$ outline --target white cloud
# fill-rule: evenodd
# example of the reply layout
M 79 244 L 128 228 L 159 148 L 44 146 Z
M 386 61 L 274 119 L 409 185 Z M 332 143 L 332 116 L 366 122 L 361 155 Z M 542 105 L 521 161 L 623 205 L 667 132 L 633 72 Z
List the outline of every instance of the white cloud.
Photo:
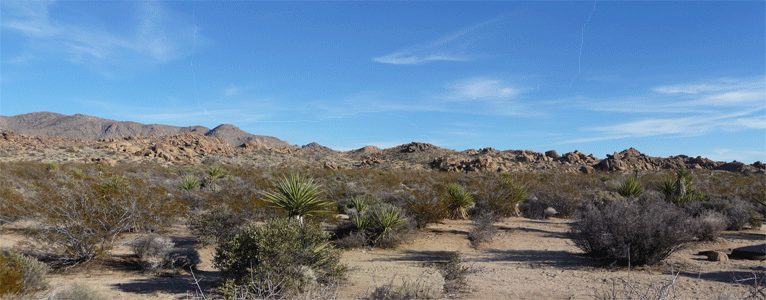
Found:
M 241 89 L 237 87 L 232 84 L 224 90 L 224 95 L 227 96 L 234 96 L 240 94 L 241 90 Z
M 496 79 L 480 78 L 471 78 L 452 84 L 446 86 L 447 89 L 451 90 L 449 93 L 443 96 L 444 99 L 458 101 L 472 100 L 489 99 L 510 99 L 517 95 L 522 91 L 521 89 Z
M 650 119 L 607 126 L 594 128 L 592 130 L 605 132 L 608 136 L 620 136 L 625 135 L 635 137 L 641 137 L 663 135 L 695 136 L 713 131 L 740 131 L 744 130 L 766 128 L 766 120 L 762 116 L 754 117 L 748 117 L 761 110 L 755 111 L 741 111 L 728 114 L 700 115 L 682 118 L 674 118 Z
M 436 61 L 451 61 L 456 62 L 469 61 L 475 58 L 471 55 L 467 54 L 465 50 L 471 42 L 468 39 L 472 33 L 500 19 L 496 18 L 460 30 L 452 34 L 447 35 L 432 42 L 422 45 L 411 46 L 403 50 L 382 56 L 373 58 L 374 61 L 387 64 L 408 65 L 421 64 Z
M 139 22 L 133 26 L 128 22 L 122 31 L 108 30 L 89 24 L 81 24 L 61 19 L 53 19 L 49 13 L 53 2 L 33 1 L 11 1 L 6 10 L 6 16 L 1 28 L 24 35 L 37 56 L 45 54 L 57 53 L 65 55 L 67 60 L 75 63 L 101 67 L 108 66 L 133 67 L 157 64 L 185 57 L 209 42 L 207 38 L 197 33 L 197 27 L 190 23 L 189 17 L 166 9 L 158 1 L 135 4 Z M 111 73 L 102 70 L 98 73 Z
M 766 162 L 766 151 L 744 150 L 722 149 L 715 149 L 712 153 L 701 155 L 702 157 L 706 157 L 712 160 L 717 161 L 733 161 L 748 162 L 748 163 L 757 161 Z

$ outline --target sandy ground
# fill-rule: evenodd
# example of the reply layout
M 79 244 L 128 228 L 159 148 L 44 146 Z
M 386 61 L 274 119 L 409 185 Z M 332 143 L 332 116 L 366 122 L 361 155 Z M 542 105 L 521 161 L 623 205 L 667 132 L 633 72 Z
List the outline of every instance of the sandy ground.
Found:
M 748 286 L 735 284 L 736 280 L 750 277 L 755 273 L 765 273 L 766 263 L 760 261 L 732 260 L 725 262 L 711 262 L 697 252 L 708 250 L 726 250 L 765 242 L 764 229 L 739 232 L 726 232 L 719 242 L 692 243 L 674 253 L 662 266 L 636 269 L 602 267 L 595 261 L 587 257 L 566 238 L 569 220 L 554 219 L 541 221 L 518 218 L 509 218 L 495 224 L 501 229 L 493 241 L 476 249 L 470 246 L 467 235 L 472 225 L 470 221 L 448 221 L 430 226 L 414 235 L 410 241 L 396 249 L 358 249 L 344 251 L 342 261 L 349 266 L 348 281 L 339 288 L 337 299 L 354 299 L 367 294 L 379 286 L 390 283 L 396 286 L 406 283 L 431 291 L 439 298 L 480 299 L 592 299 L 605 293 L 621 293 L 627 289 L 626 282 L 641 291 L 648 291 L 672 280 L 671 271 L 679 272 L 673 286 L 674 298 L 684 299 L 739 298 L 748 291 Z M 42 299 L 51 297 L 74 282 L 82 282 L 114 299 L 188 299 L 198 289 L 193 276 L 186 273 L 170 276 L 143 273 L 125 262 L 131 260 L 127 243 L 136 236 L 128 236 L 113 252 L 111 258 L 72 273 L 49 275 L 50 289 L 36 296 Z M 454 250 L 463 253 L 464 263 L 472 269 L 468 277 L 470 291 L 453 295 L 439 294 L 443 280 L 433 264 L 447 259 Z M 203 290 L 207 290 L 217 285 L 219 273 L 212 265 L 214 246 L 199 249 L 203 261 L 195 275 Z M 193 239 L 182 225 L 176 225 L 166 233 L 180 247 L 194 246 Z M 9 249 L 22 239 L 13 229 L 0 231 L 0 249 Z

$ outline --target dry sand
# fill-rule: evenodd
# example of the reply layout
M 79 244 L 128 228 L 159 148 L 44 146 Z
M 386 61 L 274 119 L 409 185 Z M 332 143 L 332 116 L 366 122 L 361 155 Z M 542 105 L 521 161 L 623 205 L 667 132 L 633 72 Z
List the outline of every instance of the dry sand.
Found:
M 628 279 L 632 286 L 644 291 L 653 285 L 659 286 L 672 279 L 670 271 L 681 271 L 673 286 L 676 299 L 710 299 L 722 295 L 728 298 L 741 296 L 748 291 L 748 286 L 733 283 L 759 272 L 764 275 L 765 262 L 733 259 L 727 262 L 711 262 L 697 252 L 708 250 L 725 250 L 764 242 L 764 229 L 738 232 L 725 232 L 719 242 L 691 243 L 674 253 L 662 266 L 635 269 L 602 267 L 598 262 L 586 257 L 566 237 L 569 219 L 533 220 L 521 218 L 509 218 L 497 223 L 499 233 L 492 242 L 477 249 L 471 247 L 466 235 L 472 226 L 470 221 L 448 221 L 430 226 L 414 235 L 409 242 L 396 249 L 358 249 L 344 251 L 342 261 L 349 266 L 348 281 L 340 287 L 337 299 L 353 299 L 369 293 L 377 287 L 392 282 L 396 285 L 403 283 L 417 284 L 426 289 L 439 290 L 443 280 L 432 263 L 446 260 L 453 251 L 461 251 L 465 263 L 472 270 L 468 277 L 470 290 L 464 293 L 436 296 L 442 298 L 479 299 L 591 299 L 606 292 L 623 293 Z M 160 276 L 144 273 L 123 262 L 130 260 L 130 250 L 126 243 L 136 236 L 127 236 L 108 260 L 70 274 L 49 274 L 50 290 L 40 294 L 40 298 L 49 297 L 76 281 L 82 282 L 107 295 L 111 299 L 186 299 L 198 289 L 191 274 Z M 203 261 L 195 275 L 204 291 L 217 284 L 219 274 L 211 262 L 214 252 L 214 246 L 199 249 Z M 166 233 L 181 247 L 193 246 L 193 239 L 183 225 L 176 225 Z M 21 239 L 14 230 L 0 231 L 0 248 L 6 249 L 12 247 Z

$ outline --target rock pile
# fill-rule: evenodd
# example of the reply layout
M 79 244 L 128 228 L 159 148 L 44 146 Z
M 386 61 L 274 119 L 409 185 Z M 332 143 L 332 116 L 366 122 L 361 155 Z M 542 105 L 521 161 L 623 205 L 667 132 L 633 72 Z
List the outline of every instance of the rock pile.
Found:
M 166 161 L 186 164 L 199 162 L 198 156 L 213 154 L 224 155 L 232 155 L 236 152 L 235 148 L 219 138 L 210 137 L 195 133 L 184 133 L 182 134 L 163 137 L 150 146 L 134 153 L 137 156 L 160 158 Z

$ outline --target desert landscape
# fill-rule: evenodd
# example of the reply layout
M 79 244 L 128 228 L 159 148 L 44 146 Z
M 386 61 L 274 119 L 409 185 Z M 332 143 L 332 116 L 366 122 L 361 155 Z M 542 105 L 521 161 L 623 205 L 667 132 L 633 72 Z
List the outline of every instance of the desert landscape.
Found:
M 766 211 L 766 165 L 760 163 L 723 162 L 690 156 L 652 157 L 630 148 L 600 158 L 592 154 L 485 149 L 456 151 L 417 141 L 385 149 L 369 146 L 349 151 L 336 151 L 315 143 L 297 147 L 274 137 L 251 135 L 231 125 L 180 127 L 121 122 L 83 115 L 64 115 L 43 112 L 0 118 L 0 289 L 2 299 L 568 299 L 766 299 L 765 247 L 743 254 L 738 248 L 764 245 L 766 233 L 761 225 Z M 300 207 L 294 206 L 292 188 L 316 197 Z

